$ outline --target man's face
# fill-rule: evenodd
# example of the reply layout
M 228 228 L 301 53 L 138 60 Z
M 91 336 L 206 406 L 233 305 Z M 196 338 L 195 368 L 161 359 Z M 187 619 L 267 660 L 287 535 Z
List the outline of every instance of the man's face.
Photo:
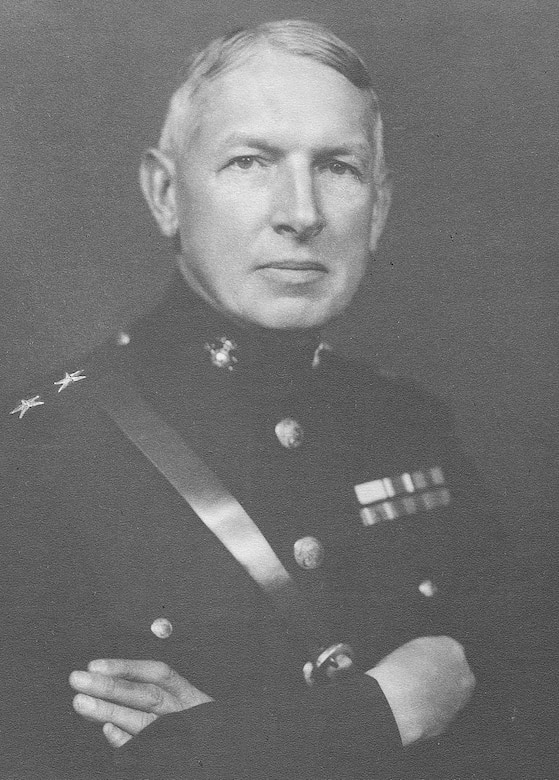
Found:
M 201 119 L 181 158 L 176 161 L 176 211 L 182 247 L 181 269 L 190 285 L 214 306 L 240 320 L 271 329 L 308 329 L 325 323 L 348 305 L 367 268 L 373 208 L 376 195 L 371 176 L 373 154 L 368 134 L 370 112 L 369 98 L 335 70 L 309 59 L 265 48 L 203 89 Z

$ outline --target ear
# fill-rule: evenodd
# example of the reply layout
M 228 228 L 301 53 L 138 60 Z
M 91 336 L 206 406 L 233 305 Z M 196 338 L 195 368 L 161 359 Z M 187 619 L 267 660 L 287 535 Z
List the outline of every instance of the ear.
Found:
M 377 189 L 375 202 L 373 208 L 369 246 L 370 252 L 374 253 L 388 217 L 389 212 L 392 199 L 392 181 L 387 178 Z
M 178 232 L 178 223 L 176 201 L 176 172 L 174 162 L 166 155 L 157 149 L 152 148 L 147 150 L 143 155 L 140 167 L 140 184 L 147 203 L 157 223 L 162 234 L 168 237 L 173 237 Z

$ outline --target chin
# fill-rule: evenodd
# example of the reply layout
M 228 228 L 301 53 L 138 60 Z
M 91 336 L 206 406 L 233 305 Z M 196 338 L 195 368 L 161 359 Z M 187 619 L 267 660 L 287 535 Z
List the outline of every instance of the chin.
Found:
M 271 304 L 265 308 L 260 308 L 247 318 L 255 324 L 268 329 L 283 330 L 311 330 L 319 328 L 327 323 L 339 313 L 339 308 L 332 305 L 318 305 L 314 302 L 303 302 L 299 300 L 295 302 L 291 301 Z

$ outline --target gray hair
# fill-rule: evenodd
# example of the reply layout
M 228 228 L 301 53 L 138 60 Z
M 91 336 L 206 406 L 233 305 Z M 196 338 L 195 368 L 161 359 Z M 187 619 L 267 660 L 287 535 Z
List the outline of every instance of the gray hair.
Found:
M 302 20 L 285 20 L 265 23 L 250 29 L 240 29 L 214 40 L 203 50 L 192 59 L 185 80 L 172 96 L 159 141 L 159 150 L 176 159 L 184 150 L 194 130 L 198 112 L 194 110 L 196 98 L 203 86 L 218 78 L 220 74 L 232 69 L 246 59 L 258 47 L 265 44 L 292 54 L 310 58 L 337 71 L 370 97 L 371 105 L 370 135 L 374 153 L 373 180 L 378 187 L 385 181 L 386 173 L 383 145 L 382 122 L 377 98 L 364 62 L 353 49 L 322 25 Z

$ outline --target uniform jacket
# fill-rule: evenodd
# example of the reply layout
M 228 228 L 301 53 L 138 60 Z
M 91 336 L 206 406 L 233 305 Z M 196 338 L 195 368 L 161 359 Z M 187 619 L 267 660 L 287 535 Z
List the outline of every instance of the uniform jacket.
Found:
M 90 778 L 95 776 L 217 778 L 497 777 L 503 758 L 495 759 L 515 713 L 518 669 L 511 671 L 506 547 L 492 502 L 454 438 L 448 409 L 411 383 L 380 376 L 367 366 L 342 360 L 322 345 L 314 334 L 296 338 L 243 330 L 218 315 L 177 280 L 158 308 L 84 362 L 71 366 L 25 396 L 45 403 L 5 417 L 6 535 L 3 570 L 6 615 L 3 669 L 7 694 L 3 698 L 4 777 Z M 171 487 L 96 405 L 90 392 L 104 377 L 124 373 L 141 394 L 216 472 L 257 523 L 292 576 L 317 599 L 334 634 L 353 645 L 362 672 L 392 650 L 414 637 L 446 634 L 462 642 L 479 684 L 473 701 L 448 735 L 416 749 L 402 751 L 392 714 L 376 682 L 363 674 L 321 689 L 306 689 L 301 669 L 308 656 L 291 630 L 260 590 Z M 98 657 L 162 659 L 216 701 L 160 720 L 118 752 L 117 770 L 98 727 L 85 723 L 72 710 L 68 674 Z M 293 553 L 297 542 L 310 548 L 310 558 Z M 60 392 L 63 373 L 81 370 Z M 168 635 L 151 628 L 160 617 Z

